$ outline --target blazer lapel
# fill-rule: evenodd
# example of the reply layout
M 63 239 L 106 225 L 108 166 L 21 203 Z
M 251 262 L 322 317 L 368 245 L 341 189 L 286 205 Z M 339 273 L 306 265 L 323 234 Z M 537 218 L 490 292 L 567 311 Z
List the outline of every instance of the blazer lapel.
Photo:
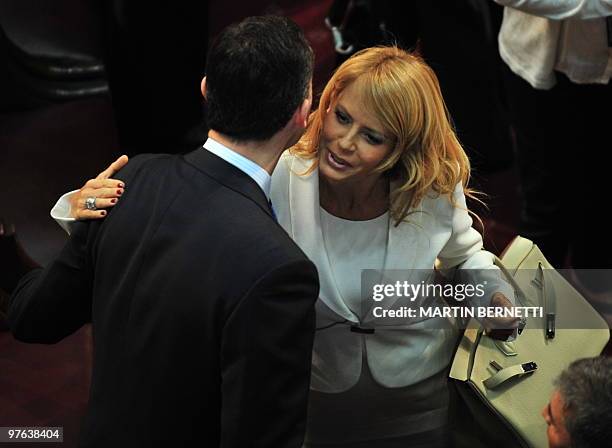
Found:
M 236 167 L 214 154 L 201 147 L 196 150 L 183 156 L 186 162 L 197 168 L 197 169 L 220 183 L 233 190 L 252 200 L 269 215 L 274 218 L 267 199 L 264 192 L 252 178 Z
M 396 226 L 392 218 L 389 219 L 389 224 L 387 248 L 383 270 L 385 271 L 379 283 L 393 284 L 397 281 L 405 281 L 418 283 L 421 279 L 420 275 L 425 267 L 421 266 L 416 257 L 424 257 L 428 250 L 429 240 L 427 233 L 429 224 L 422 218 L 428 213 L 423 210 L 423 203 L 415 209 L 408 219 Z M 400 297 L 394 296 L 380 302 L 370 301 L 371 305 L 363 322 L 377 321 L 372 311 L 377 306 L 387 309 L 392 309 Z M 391 322 L 391 319 L 383 319 L 380 323 Z
M 415 233 L 410 223 L 402 223 L 396 227 L 392 217 L 390 217 L 389 224 L 387 246 L 384 264 L 380 280 L 376 283 L 389 284 L 395 284 L 396 281 L 409 281 L 414 275 L 414 270 L 412 269 L 418 250 L 418 245 L 415 239 Z M 370 322 L 376 319 L 373 313 L 374 307 L 381 307 L 385 309 L 391 309 L 400 297 L 392 297 L 380 302 L 373 301 L 373 299 L 369 300 L 370 306 L 367 313 L 365 315 L 364 322 Z
M 300 247 L 315 264 L 318 268 L 320 287 L 320 299 L 324 304 L 341 317 L 351 322 L 358 322 L 358 318 L 354 314 L 346 305 L 340 295 L 333 276 L 330 263 L 324 243 L 320 219 L 320 212 L 318 174 L 318 169 L 305 176 L 301 175 L 309 168 L 312 162 L 295 157 L 290 165 L 289 186 L 289 200 L 292 237 Z

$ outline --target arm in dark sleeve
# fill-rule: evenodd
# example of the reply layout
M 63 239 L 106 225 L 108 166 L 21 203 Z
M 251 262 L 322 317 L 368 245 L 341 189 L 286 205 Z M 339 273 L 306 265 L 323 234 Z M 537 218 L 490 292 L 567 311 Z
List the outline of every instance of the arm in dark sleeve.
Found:
M 88 249 L 88 241 L 93 237 L 92 232 L 99 227 L 100 223 L 88 222 L 80 222 L 75 225 L 75 230 L 58 257 L 43 269 L 35 269 L 23 277 L 14 291 L 10 300 L 8 319 L 11 330 L 15 338 L 24 342 L 47 343 L 55 343 L 69 335 L 91 320 L 91 307 L 93 272 Z
M 243 299 L 228 319 L 224 328 L 221 349 L 222 388 L 221 447 L 272 447 L 277 448 L 292 447 L 299 448 L 303 443 L 310 378 L 311 357 L 315 325 L 314 304 L 318 295 L 319 287 L 316 269 L 310 261 L 300 261 L 288 264 L 266 275 Z
M 91 253 L 97 233 L 103 221 L 77 221 L 71 229 L 72 234 L 58 258 L 43 269 L 34 270 L 22 278 L 11 298 L 9 308 L 9 324 L 14 337 L 25 342 L 55 343 L 76 331 L 83 325 L 91 320 L 91 308 L 93 285 L 93 269 Z M 114 177 L 130 182 L 149 161 L 170 156 L 146 154 L 135 157 Z

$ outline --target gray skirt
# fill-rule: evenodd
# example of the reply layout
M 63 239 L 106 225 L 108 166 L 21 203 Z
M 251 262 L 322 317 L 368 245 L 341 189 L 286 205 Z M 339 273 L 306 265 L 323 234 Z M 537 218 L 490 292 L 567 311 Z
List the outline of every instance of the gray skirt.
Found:
M 350 390 L 339 393 L 326 393 L 311 391 L 309 398 L 308 420 L 305 444 L 306 448 L 354 448 L 437 447 L 448 446 L 448 410 L 449 396 L 446 369 L 413 385 L 397 388 L 388 388 L 380 385 L 373 378 L 364 356 L 360 379 Z

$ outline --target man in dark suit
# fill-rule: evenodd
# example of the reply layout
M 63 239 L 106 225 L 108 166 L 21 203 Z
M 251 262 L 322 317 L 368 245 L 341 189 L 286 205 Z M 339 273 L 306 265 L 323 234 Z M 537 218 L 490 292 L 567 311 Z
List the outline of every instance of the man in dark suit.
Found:
M 250 18 L 225 30 L 211 48 L 207 62 L 208 72 L 202 86 L 207 102 L 210 134 L 205 146 L 185 156 L 138 155 L 116 176 L 127 184 L 124 196 L 103 221 L 76 222 L 72 235 L 59 257 L 44 269 L 36 269 L 23 278 L 12 296 L 8 319 L 15 338 L 28 342 L 55 343 L 91 321 L 94 339 L 94 362 L 88 411 L 83 424 L 80 445 L 86 447 L 218 446 L 223 447 L 300 447 L 303 440 L 314 327 L 314 303 L 319 292 L 316 269 L 275 220 L 268 198 L 271 174 L 283 150 L 296 142 L 305 127 L 311 101 L 312 52 L 298 26 L 283 17 Z

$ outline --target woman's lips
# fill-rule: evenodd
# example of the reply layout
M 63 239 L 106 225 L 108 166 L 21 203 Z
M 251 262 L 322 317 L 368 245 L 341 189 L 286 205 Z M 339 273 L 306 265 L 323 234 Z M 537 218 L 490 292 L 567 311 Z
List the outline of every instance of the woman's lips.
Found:
M 351 166 L 348 162 L 334 154 L 331 150 L 327 150 L 327 160 L 330 165 L 335 168 L 340 170 L 350 168 Z

